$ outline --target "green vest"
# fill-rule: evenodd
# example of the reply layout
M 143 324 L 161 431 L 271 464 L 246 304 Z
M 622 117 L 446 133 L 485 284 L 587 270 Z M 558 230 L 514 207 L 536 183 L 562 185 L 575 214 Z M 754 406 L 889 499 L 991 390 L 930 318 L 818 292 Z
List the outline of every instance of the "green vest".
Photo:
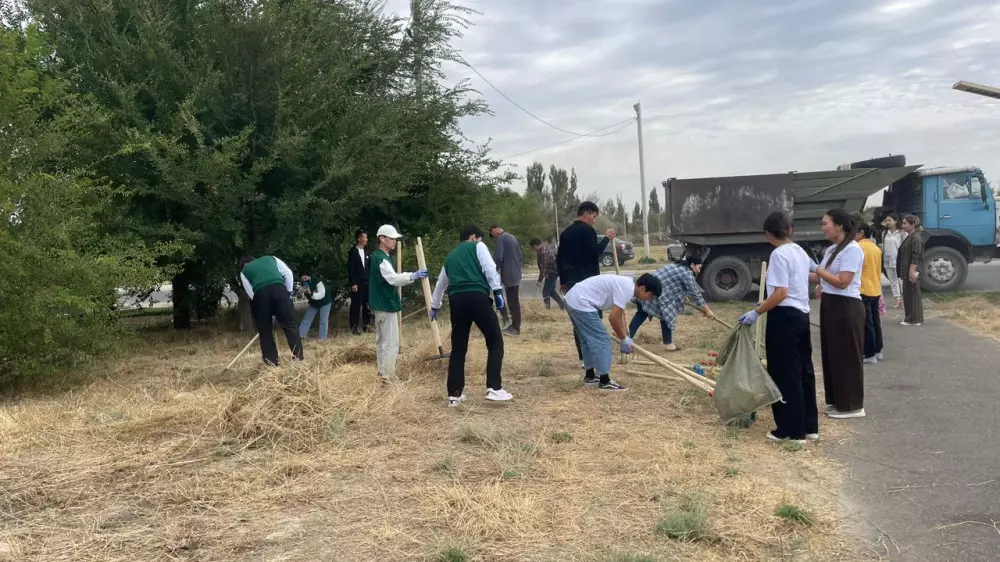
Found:
M 278 269 L 276 259 L 272 256 L 263 256 L 252 261 L 245 265 L 241 272 L 246 277 L 255 293 L 267 285 L 278 284 L 284 285 L 284 280 Z
M 392 312 L 399 312 L 402 308 L 397 288 L 389 284 L 381 274 L 380 266 L 383 261 L 387 261 L 392 264 L 390 256 L 379 247 L 371 256 L 369 276 L 369 304 L 371 309 L 375 311 Z
M 490 288 L 477 256 L 477 242 L 466 241 L 459 244 L 446 258 L 444 266 L 449 282 L 447 291 L 449 295 L 464 293 L 476 292 L 488 295 L 490 294 Z
M 332 303 L 332 293 L 329 284 L 325 283 L 322 279 L 316 276 L 311 276 L 309 283 L 311 289 L 314 293 L 318 284 L 323 283 L 325 288 L 325 293 L 323 298 L 317 300 L 312 298 L 313 295 L 309 295 L 308 304 L 315 308 L 322 308 L 322 307 Z

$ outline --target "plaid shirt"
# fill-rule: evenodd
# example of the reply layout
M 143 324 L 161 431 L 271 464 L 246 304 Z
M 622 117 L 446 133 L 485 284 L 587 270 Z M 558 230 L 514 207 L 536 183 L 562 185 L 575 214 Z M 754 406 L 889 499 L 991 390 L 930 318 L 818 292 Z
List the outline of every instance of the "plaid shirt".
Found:
M 645 313 L 659 318 L 667 323 L 671 330 L 675 329 L 677 316 L 682 309 L 685 295 L 689 298 L 696 307 L 703 308 L 706 304 L 695 279 L 694 274 L 689 268 L 681 264 L 670 264 L 659 269 L 653 274 L 662 282 L 662 295 L 657 299 L 640 303 Z
M 537 253 L 537 260 L 539 271 L 539 276 L 538 281 L 541 282 L 545 279 L 551 276 L 557 275 L 556 262 L 553 252 L 548 244 L 542 243 L 539 247 Z

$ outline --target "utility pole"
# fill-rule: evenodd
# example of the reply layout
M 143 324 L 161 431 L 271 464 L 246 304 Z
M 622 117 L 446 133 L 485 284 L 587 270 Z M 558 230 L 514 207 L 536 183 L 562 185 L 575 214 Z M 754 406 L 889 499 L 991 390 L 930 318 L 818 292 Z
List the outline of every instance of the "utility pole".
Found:
M 646 196 L 644 160 L 642 132 L 642 123 L 641 102 L 637 102 L 633 107 L 636 113 L 637 119 L 638 144 L 641 188 L 641 206 L 643 218 L 643 240 L 646 257 L 650 257 L 650 248 L 648 230 L 648 214 L 647 210 L 648 202 Z

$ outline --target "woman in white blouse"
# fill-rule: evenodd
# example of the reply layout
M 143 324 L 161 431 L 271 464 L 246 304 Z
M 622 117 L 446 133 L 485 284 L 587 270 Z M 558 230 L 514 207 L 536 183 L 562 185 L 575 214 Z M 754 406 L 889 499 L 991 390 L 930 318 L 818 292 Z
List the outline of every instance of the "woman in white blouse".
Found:
M 821 265 L 815 265 L 809 281 L 820 284 L 820 332 L 824 387 L 828 417 L 835 419 L 861 418 L 865 416 L 863 405 L 863 349 L 866 312 L 860 295 L 861 275 L 864 259 L 863 251 L 854 239 L 858 225 L 847 211 L 838 208 L 828 211 L 821 221 L 825 238 L 833 244 L 826 249 Z
M 901 245 L 906 236 L 905 232 L 899 228 L 899 220 L 895 214 L 888 214 L 883 221 L 887 229 L 884 235 L 883 244 L 883 263 L 890 286 L 892 294 L 895 300 L 895 308 L 899 308 L 903 305 L 901 296 L 902 284 L 896 268 L 896 259 Z

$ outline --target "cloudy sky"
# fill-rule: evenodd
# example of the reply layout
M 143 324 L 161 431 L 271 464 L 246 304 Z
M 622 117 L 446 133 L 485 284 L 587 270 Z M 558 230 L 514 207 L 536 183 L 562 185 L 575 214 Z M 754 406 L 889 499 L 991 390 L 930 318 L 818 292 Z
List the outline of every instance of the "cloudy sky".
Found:
M 630 118 L 639 99 L 643 107 L 647 189 L 668 177 L 691 177 L 831 169 L 842 163 L 889 154 L 906 154 L 908 162 L 929 165 L 979 164 L 989 177 L 1000 179 L 1000 102 L 950 89 L 960 78 L 1000 86 L 1000 2 L 979 0 L 636 0 L 454 0 L 480 12 L 458 46 L 464 57 L 500 90 L 543 119 L 569 131 L 588 132 Z M 551 148 L 541 148 L 573 137 L 538 122 L 507 101 L 468 68 L 449 68 L 449 80 L 470 79 L 496 114 L 467 121 L 463 126 L 469 138 L 481 143 L 491 138 L 495 156 L 505 158 L 521 174 L 532 160 L 578 170 L 581 194 L 599 193 L 603 199 L 621 192 L 627 201 L 639 200 L 638 150 L 634 123 L 613 136 L 582 138 Z M 386 8 L 406 15 L 406 0 L 390 0 Z

